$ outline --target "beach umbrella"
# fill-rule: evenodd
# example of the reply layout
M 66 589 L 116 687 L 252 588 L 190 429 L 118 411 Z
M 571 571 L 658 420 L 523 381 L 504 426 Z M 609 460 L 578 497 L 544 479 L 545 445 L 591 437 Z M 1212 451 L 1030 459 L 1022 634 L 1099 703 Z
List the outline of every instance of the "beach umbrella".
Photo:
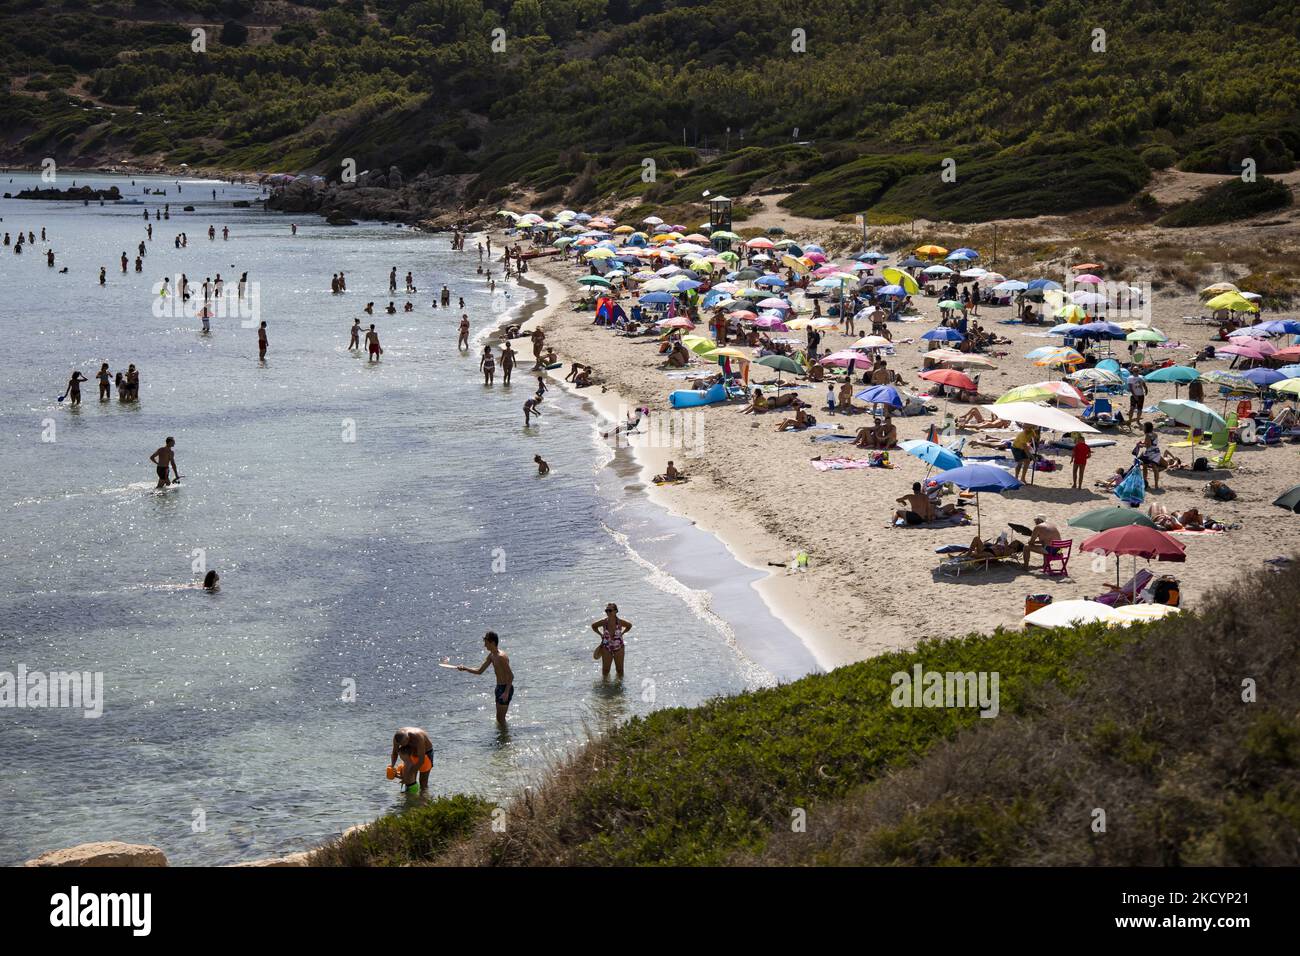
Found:
M 1142 623 L 1160 619 L 1181 612 L 1180 608 L 1168 605 L 1149 603 L 1139 603 L 1112 608 L 1110 616 L 1106 619 L 1111 623 L 1120 626 L 1129 626 L 1135 623 Z
M 764 275 L 755 280 L 755 285 L 762 286 L 768 286 L 778 288 L 784 288 L 787 284 L 783 278 L 773 275 Z
M 1058 402 L 1073 407 L 1081 406 L 1084 402 L 1082 394 L 1068 383 L 1059 381 L 1046 381 L 1012 388 L 993 404 L 1005 404 L 1015 402 L 1031 402 L 1047 399 L 1054 399 Z
M 978 464 L 965 464 L 960 467 L 939 472 L 931 478 L 929 482 L 940 485 L 951 483 L 964 490 L 976 492 L 977 534 L 982 535 L 980 519 L 979 498 L 980 492 L 994 492 L 999 493 L 1021 487 L 1021 483 L 1007 470 L 990 465 Z
M 749 248 L 754 249 L 772 249 L 776 246 L 772 240 L 762 237 L 757 237 L 748 241 L 744 244 Z
M 940 256 L 946 255 L 949 250 L 941 246 L 930 244 L 918 246 L 915 250 L 917 254 L 929 257 Z
M 949 470 L 962 467 L 964 463 L 959 455 L 949 449 L 930 441 L 917 439 L 902 441 L 900 446 L 904 452 L 919 459 L 927 464 L 927 477 L 931 466 Z
M 1159 330 L 1152 328 L 1136 329 L 1126 336 L 1126 340 L 1132 342 L 1164 342 L 1168 340 L 1168 336 Z
M 1154 521 L 1141 511 L 1133 508 L 1115 506 L 1090 510 L 1071 519 L 1068 525 L 1098 532 L 1130 525 L 1143 525 L 1152 528 L 1156 527 Z
M 869 404 L 878 404 L 889 405 L 898 409 L 902 409 L 904 403 L 901 395 L 895 387 L 884 385 L 875 385 L 856 393 L 854 397 Z
M 590 275 L 579 278 L 578 283 L 587 286 L 601 286 L 607 288 L 612 288 L 613 283 L 601 276 Z
M 1300 514 L 1300 484 L 1285 492 L 1272 502 L 1275 505 Z
M 1273 385 L 1278 382 L 1285 381 L 1287 377 L 1277 370 L 1265 368 L 1253 368 L 1242 373 L 1242 377 L 1249 380 L 1256 386 L 1261 388 Z
M 1211 285 L 1206 287 L 1200 291 L 1199 295 L 1203 297 L 1211 297 L 1223 293 L 1239 291 L 1238 287 L 1229 282 L 1223 281 Z
M 1253 339 L 1235 340 L 1234 342 L 1216 349 L 1216 353 L 1234 355 L 1255 360 L 1262 360 L 1276 353 L 1276 349 L 1263 340 Z
M 958 310 L 962 308 L 962 304 L 959 300 L 948 299 L 939 301 L 938 306 L 941 309 L 954 310 Z
M 1046 628 L 1056 628 L 1110 621 L 1114 610 L 1109 605 L 1090 600 L 1074 599 L 1050 603 L 1037 609 L 1023 618 L 1023 624 Z
M 1123 381 L 1117 373 L 1104 369 L 1095 368 L 1082 369 L 1068 374 L 1066 378 L 1076 382 L 1084 382 L 1096 385 L 1121 385 Z
M 1075 303 L 1062 306 L 1054 312 L 1054 317 L 1066 319 L 1069 322 L 1076 322 L 1080 323 L 1088 317 L 1086 309 L 1082 306 Z M 1075 335 L 1078 331 L 1079 326 L 1070 328 L 1067 334 Z M 1050 331 L 1058 334 L 1057 327 Z
M 888 267 L 881 270 L 881 276 L 891 283 L 898 285 L 909 294 L 914 295 L 919 293 L 919 286 L 916 280 L 908 273 L 896 267 Z
M 719 347 L 706 352 L 700 353 L 701 358 L 709 360 L 720 360 L 724 358 L 732 358 L 741 361 L 748 362 L 752 361 L 751 357 L 743 352 L 730 346 Z
M 983 405 L 984 409 L 1001 418 L 1022 424 L 1064 432 L 1081 432 L 1096 433 L 1097 429 L 1061 409 L 1030 402 L 1010 402 L 1000 404 L 996 403 Z
M 1167 399 L 1159 402 L 1156 407 L 1172 420 L 1195 430 L 1212 433 L 1226 428 L 1226 422 L 1221 416 L 1204 404 L 1186 399 Z
M 851 349 L 843 349 L 822 357 L 819 362 L 822 366 L 847 367 L 852 364 L 857 368 L 869 367 L 873 364 L 871 356 Z
M 1063 288 L 1061 284 L 1052 280 L 1044 278 L 1030 280 L 1027 284 L 1027 291 L 1045 292 L 1048 291 L 1059 291 Z
M 923 273 L 927 275 L 936 275 L 940 276 L 953 274 L 953 270 L 943 265 L 934 265 L 928 267 L 923 270 Z
M 876 250 L 871 250 L 860 254 L 854 258 L 861 261 L 870 261 L 877 262 L 888 258 L 887 255 Z
M 655 323 L 655 327 L 669 329 L 670 328 L 689 329 L 694 327 L 693 323 L 689 319 L 682 316 L 659 320 Z
M 717 347 L 717 343 L 712 339 L 698 335 L 684 335 L 681 340 L 683 345 L 693 353 L 701 355 L 710 351 Z
M 1205 303 L 1206 307 L 1214 311 L 1225 310 L 1236 312 L 1258 312 L 1260 307 L 1236 291 L 1228 291 L 1215 296 Z
M 1300 321 L 1296 320 L 1272 320 L 1252 327 L 1265 332 L 1270 335 L 1300 335 Z
M 666 292 L 660 291 L 656 291 L 641 296 L 639 301 L 643 304 L 666 304 L 670 303 L 674 300 L 674 296 Z
M 1178 384 L 1185 384 L 1200 378 L 1201 374 L 1197 369 L 1188 366 L 1174 365 L 1156 370 L 1143 376 L 1144 379 L 1150 382 L 1172 382 Z
M 1293 395 L 1300 395 L 1300 377 L 1295 378 L 1290 378 L 1270 386 L 1273 391 L 1281 393 L 1285 393 Z
M 1209 383 L 1229 390 L 1252 393 L 1258 391 L 1257 386 L 1241 372 L 1225 370 L 1216 370 L 1205 373 L 1201 376 L 1201 381 Z
M 962 353 L 946 347 L 924 353 L 926 358 L 934 362 L 939 362 L 949 365 L 984 368 L 995 368 L 995 364 L 981 356 L 967 353 Z
M 987 271 L 979 267 L 974 267 L 969 269 L 964 270 L 960 273 L 960 277 L 967 280 L 980 279 L 990 275 Z
M 1136 557 L 1164 561 L 1185 561 L 1185 547 L 1170 535 L 1156 528 L 1137 524 L 1111 528 L 1083 540 L 1080 550 L 1082 553 L 1099 554 L 1112 554 L 1117 555 L 1116 584 L 1119 585 L 1119 555 L 1130 555 L 1134 556 L 1134 573 L 1136 574 Z
M 1300 346 L 1292 346 L 1276 351 L 1271 357 L 1275 360 L 1289 362 L 1300 360 Z
M 1066 365 L 1082 364 L 1085 360 L 1081 354 L 1073 349 L 1056 347 L 1052 352 L 1045 354 L 1034 360 L 1035 365 L 1041 367 L 1068 366 Z
M 1283 375 L 1284 379 L 1288 379 L 1300 377 L 1300 364 L 1291 364 L 1276 369 Z
M 910 256 L 896 263 L 899 268 L 915 268 L 924 266 L 928 263 L 913 256 Z
M 999 283 L 993 287 L 994 291 L 1005 292 L 1015 292 L 1027 290 L 1028 284 L 1019 280 L 1007 280 Z
M 787 372 L 794 374 L 803 374 L 804 368 L 788 356 L 780 354 L 768 354 L 754 360 L 755 364 L 774 369 L 778 374 L 778 391 L 782 384 L 781 374 Z
M 1073 333 L 1076 337 L 1085 338 L 1094 338 L 1123 339 L 1126 335 L 1125 330 L 1116 324 L 1108 322 L 1097 321 L 1078 326 Z
M 919 373 L 920 378 L 947 386 L 973 392 L 977 389 L 976 383 L 968 376 L 958 371 L 950 369 L 934 369 Z
M 941 326 L 928 331 L 921 336 L 922 339 L 928 341 L 943 341 L 960 342 L 964 340 L 964 336 L 955 329 Z

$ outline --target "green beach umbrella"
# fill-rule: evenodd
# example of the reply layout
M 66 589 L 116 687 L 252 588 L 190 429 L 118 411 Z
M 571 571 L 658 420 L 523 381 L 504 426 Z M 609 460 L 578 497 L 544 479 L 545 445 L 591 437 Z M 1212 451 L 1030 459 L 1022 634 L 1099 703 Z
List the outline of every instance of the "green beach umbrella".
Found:
M 1157 329 L 1151 328 L 1145 328 L 1130 332 L 1126 337 L 1126 341 L 1137 342 L 1153 342 L 1158 343 L 1167 341 L 1169 337 Z
M 1155 522 L 1144 513 L 1135 509 L 1124 507 L 1107 507 L 1089 511 L 1079 515 L 1069 521 L 1068 525 L 1098 532 L 1129 525 L 1140 525 L 1156 528 Z
M 1170 418 L 1190 428 L 1210 433 L 1216 432 L 1226 428 L 1225 419 L 1205 405 L 1188 399 L 1167 399 L 1159 402 L 1156 407 Z
M 1174 365 L 1156 370 L 1143 376 L 1148 382 L 1159 382 L 1188 383 L 1201 377 L 1201 373 L 1197 370 L 1188 366 Z
M 608 288 L 612 288 L 613 283 L 601 276 L 590 275 L 579 278 L 578 283 L 587 286 L 602 286 Z
M 778 391 L 781 386 L 781 373 L 786 372 L 793 374 L 801 374 L 805 371 L 802 366 L 786 355 L 778 354 L 770 354 L 755 359 L 753 363 L 777 370 L 778 376 Z
M 943 300 L 938 303 L 938 307 L 941 309 L 945 309 L 956 310 L 961 308 L 962 306 L 961 302 L 949 299 L 947 300 Z

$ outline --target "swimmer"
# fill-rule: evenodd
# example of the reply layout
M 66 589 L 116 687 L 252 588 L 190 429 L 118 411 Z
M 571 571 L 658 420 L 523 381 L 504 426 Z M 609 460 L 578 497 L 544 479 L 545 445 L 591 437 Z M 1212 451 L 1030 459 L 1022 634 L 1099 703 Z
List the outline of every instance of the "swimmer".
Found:
M 537 464 L 539 476 L 544 476 L 550 474 L 550 465 L 539 455 L 534 455 L 534 462 Z
M 219 584 L 220 576 L 215 570 L 209 570 L 204 577 L 202 585 L 203 589 L 210 593 L 214 593 L 220 589 Z
M 476 669 L 461 665 L 455 666 L 458 671 L 482 675 L 489 665 L 493 667 L 496 680 L 494 695 L 496 706 L 496 718 L 498 723 L 504 725 L 506 721 L 506 714 L 514 693 L 513 674 L 508 655 L 499 650 L 499 637 L 494 631 L 488 631 L 482 641 L 488 654 L 486 660 Z

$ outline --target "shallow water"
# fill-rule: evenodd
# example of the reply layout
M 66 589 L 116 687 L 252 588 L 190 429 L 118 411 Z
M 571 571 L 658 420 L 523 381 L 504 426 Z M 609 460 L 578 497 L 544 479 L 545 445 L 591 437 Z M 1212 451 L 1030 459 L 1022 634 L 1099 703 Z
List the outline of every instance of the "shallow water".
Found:
M 476 339 L 530 296 L 516 284 L 489 295 L 474 249 L 453 254 L 448 238 L 380 224 L 335 229 L 310 216 L 292 217 L 230 207 L 232 199 L 257 197 L 254 189 L 165 179 L 62 176 L 59 185 L 116 182 L 133 198 L 147 185 L 168 187 L 173 218 L 156 222 L 142 274 L 119 272 L 118 256 L 144 238 L 143 206 L 0 201 L 1 230 L 38 233 L 22 256 L 0 247 L 0 327 L 13 361 L 0 381 L 0 527 L 0 671 L 102 671 L 106 704 L 101 719 L 70 709 L 0 709 L 0 864 L 92 839 L 157 843 L 174 863 L 220 863 L 290 852 L 403 804 L 383 772 L 395 727 L 423 725 L 436 742 L 432 790 L 501 797 L 591 732 L 658 707 L 687 705 L 813 670 L 812 658 L 768 612 L 750 585 L 759 575 L 736 564 L 718 542 L 646 502 L 627 452 L 606 448 L 584 403 L 552 386 L 540 425 L 524 429 L 521 408 L 535 381 L 520 368 L 511 387 L 483 387 L 475 356 L 456 353 L 457 296 L 464 296 Z M 221 317 L 206 337 L 188 316 L 154 316 L 151 284 L 185 270 L 196 289 L 205 275 L 256 282 L 271 344 L 266 364 L 258 364 L 255 328 Z M 499 631 L 517 676 L 509 732 L 494 723 L 490 679 L 437 668 L 442 656 L 478 665 L 486 629 Z M 610 599 L 633 621 L 626 682 L 601 682 L 589 625 Z M 140 403 L 97 402 L 94 375 L 102 361 L 141 368 Z M 148 457 L 167 435 L 176 436 L 182 486 L 157 494 Z M 353 317 L 378 326 L 386 354 L 376 366 L 345 349 Z M 388 268 L 415 273 L 414 313 L 386 316 Z M 215 596 L 190 587 L 197 549 L 224 584 Z M 73 367 L 89 377 L 79 410 L 57 402 Z M 447 283 L 454 309 L 431 309 L 432 291 Z M 332 297 L 328 277 L 342 267 L 351 291 Z M 540 452 L 554 472 L 538 479 L 531 460 Z M 36 182 L 16 173 L 0 192 Z M 175 250 L 172 236 L 186 230 L 189 248 Z

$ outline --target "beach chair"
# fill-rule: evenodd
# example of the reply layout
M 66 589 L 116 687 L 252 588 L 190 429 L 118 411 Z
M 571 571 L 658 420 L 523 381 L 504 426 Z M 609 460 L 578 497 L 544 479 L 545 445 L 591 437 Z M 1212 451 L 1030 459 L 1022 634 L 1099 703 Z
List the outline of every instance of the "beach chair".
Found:
M 1205 442 L 1206 437 L 1204 433 L 1194 428 L 1189 428 L 1188 433 L 1188 437 L 1184 440 L 1172 443 L 1170 447 L 1180 448 L 1189 447 L 1197 447 Z
M 1222 452 L 1226 450 L 1229 444 L 1231 443 L 1229 430 L 1225 429 L 1211 434 L 1209 444 L 1211 449 Z
M 1049 542 L 1046 546 L 1042 571 L 1049 576 L 1062 577 L 1068 575 L 1068 563 L 1072 549 L 1072 539 Z
M 1118 589 L 1112 589 L 1094 599 L 1099 602 L 1114 607 L 1135 603 L 1139 594 L 1147 587 L 1154 578 L 1154 574 L 1146 568 L 1140 570 L 1124 585 Z
M 1093 403 L 1085 409 L 1080 418 L 1086 422 L 1093 423 L 1102 416 L 1113 416 L 1113 408 L 1108 398 L 1094 398 Z
M 1227 447 L 1223 455 L 1217 457 L 1211 460 L 1210 464 L 1213 468 L 1226 469 L 1231 469 L 1235 467 L 1233 457 L 1238 443 L 1232 442 Z

